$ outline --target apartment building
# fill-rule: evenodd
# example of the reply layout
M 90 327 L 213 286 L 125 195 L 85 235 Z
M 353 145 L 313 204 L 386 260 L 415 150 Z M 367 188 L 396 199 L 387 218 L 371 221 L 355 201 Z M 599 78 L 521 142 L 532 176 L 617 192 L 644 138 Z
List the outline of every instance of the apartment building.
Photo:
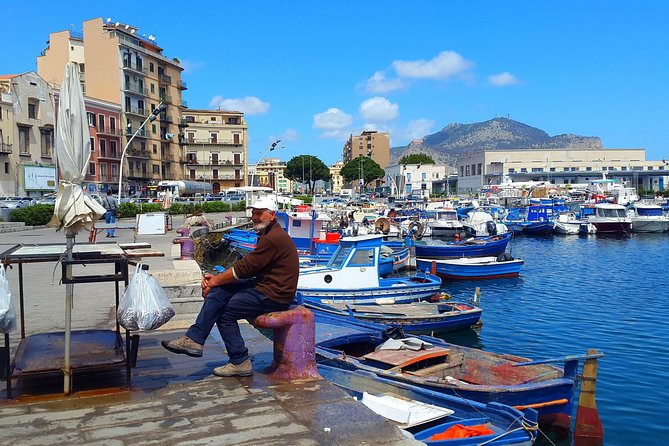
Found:
M 56 88 L 61 86 L 65 64 L 70 61 L 79 63 L 81 68 L 81 80 L 85 96 L 121 106 L 121 119 L 119 127 L 121 131 L 123 148 L 128 147 L 126 154 L 128 162 L 123 168 L 124 192 L 135 193 L 144 190 L 149 183 L 165 179 L 183 179 L 185 175 L 183 151 L 176 137 L 182 109 L 186 106 L 181 94 L 187 87 L 181 79 L 182 68 L 176 58 L 170 59 L 164 55 L 154 36 L 141 34 L 139 29 L 130 25 L 98 18 L 83 22 L 83 34 L 66 30 L 50 34 L 48 45 L 37 59 L 38 73 Z M 167 107 L 156 119 L 140 129 L 141 125 L 161 102 Z
M 343 160 L 345 164 L 360 156 L 366 156 L 372 158 L 382 169 L 386 168 L 389 162 L 390 156 L 389 152 L 390 148 L 389 133 L 385 132 L 369 131 L 363 131 L 360 135 L 356 136 L 351 135 L 345 144 L 343 150 Z
M 255 173 L 253 181 L 253 186 L 258 186 L 271 187 L 274 191 L 281 192 L 292 192 L 292 181 L 285 177 L 284 173 L 287 163 L 277 158 L 264 158 L 259 161 L 255 167 Z
M 198 110 L 190 109 L 183 112 L 178 136 L 179 142 L 185 149 L 186 157 L 187 179 L 210 182 L 215 193 L 233 187 L 246 186 L 248 174 L 248 128 L 242 112 L 214 110 Z
M 57 170 L 54 160 L 54 132 L 55 126 L 54 95 L 51 86 L 35 72 L 31 71 L 21 74 L 0 76 L 0 195 L 25 195 L 38 197 L 50 192 L 55 192 L 57 188 Z
M 462 155 L 457 160 L 458 177 L 457 193 L 473 193 L 483 188 L 509 182 L 546 181 L 558 185 L 581 183 L 587 183 L 593 180 L 602 178 L 604 174 L 622 184 L 649 190 L 665 190 L 669 180 L 669 164 L 665 161 L 647 161 L 644 149 L 565 149 L 538 150 L 534 149 L 488 150 Z
M 448 179 L 449 166 L 441 164 L 398 164 L 396 165 L 388 166 L 385 172 L 385 185 L 390 187 L 390 194 L 396 197 L 403 197 L 414 196 L 427 197 L 432 194 L 437 193 L 443 193 L 444 186 Z
M 91 192 L 103 192 L 109 189 L 114 190 L 118 189 L 119 173 L 121 153 L 123 149 L 121 108 L 119 104 L 115 104 L 92 98 L 84 97 L 85 105 L 91 138 L 91 156 L 87 173 L 82 184 Z M 133 188 L 124 191 L 133 194 L 141 191 Z
M 338 194 L 344 187 L 344 181 L 341 175 L 341 170 L 344 166 L 344 162 L 340 161 L 329 167 L 329 170 L 332 177 L 331 182 L 330 192 L 333 194 Z

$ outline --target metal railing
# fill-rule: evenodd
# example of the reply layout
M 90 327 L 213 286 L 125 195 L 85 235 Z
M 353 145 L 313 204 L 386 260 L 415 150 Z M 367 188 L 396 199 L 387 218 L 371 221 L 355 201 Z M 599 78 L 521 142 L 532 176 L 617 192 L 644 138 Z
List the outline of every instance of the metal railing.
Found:
M 121 155 L 117 152 L 112 152 L 109 150 L 105 150 L 103 153 L 102 151 L 98 154 L 98 158 L 115 159 L 119 159 Z
M 134 136 L 139 137 L 147 138 L 150 136 L 148 131 L 147 131 L 144 129 L 143 129 Z M 126 128 L 126 136 L 131 136 L 134 134 L 134 130 L 132 128 L 128 128 L 127 130 Z
M 164 94 L 160 94 L 159 96 L 161 101 L 164 102 L 168 103 L 172 103 L 172 100 L 171 96 Z
M 185 138 L 185 142 L 188 144 L 207 144 L 226 145 L 242 146 L 242 141 L 238 141 L 216 138 L 217 139 L 209 138 Z
M 131 83 L 125 83 L 124 88 L 125 91 L 129 91 L 135 93 L 137 93 L 144 96 L 148 96 L 148 90 L 145 88 L 140 87 L 136 84 L 129 82 Z
M 9 154 L 13 153 L 12 152 L 12 144 L 0 143 L 0 153 Z
M 187 83 L 181 80 L 177 82 L 177 87 L 183 90 L 187 89 Z
M 159 74 L 158 77 L 161 82 L 171 84 L 172 80 L 170 76 L 163 74 Z
M 121 134 L 121 130 L 117 128 L 113 128 L 103 127 L 99 126 L 95 126 L 95 128 L 98 134 L 112 135 L 116 136 L 120 136 Z
M 125 105 L 125 112 L 137 115 L 144 117 L 148 116 L 148 112 L 146 109 L 142 108 L 134 107 Z
M 147 69 L 142 66 L 138 66 L 138 65 L 126 60 L 124 60 L 123 63 L 123 68 L 127 69 L 143 74 L 147 74 Z

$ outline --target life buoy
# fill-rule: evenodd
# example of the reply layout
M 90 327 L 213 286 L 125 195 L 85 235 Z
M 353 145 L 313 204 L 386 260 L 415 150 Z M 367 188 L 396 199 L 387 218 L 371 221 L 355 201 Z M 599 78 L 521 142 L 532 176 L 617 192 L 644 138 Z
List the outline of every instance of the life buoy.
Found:
M 490 192 L 486 193 L 485 197 L 488 198 L 490 198 L 490 193 L 488 193 Z
M 414 234 L 417 239 L 421 238 L 423 236 L 424 232 L 424 228 L 423 224 L 417 221 L 413 221 L 409 226 L 409 232 Z
M 390 227 L 390 223 L 388 219 L 383 217 L 381 217 L 376 220 L 374 224 L 375 229 L 380 232 L 384 234 L 388 234 L 389 232 Z

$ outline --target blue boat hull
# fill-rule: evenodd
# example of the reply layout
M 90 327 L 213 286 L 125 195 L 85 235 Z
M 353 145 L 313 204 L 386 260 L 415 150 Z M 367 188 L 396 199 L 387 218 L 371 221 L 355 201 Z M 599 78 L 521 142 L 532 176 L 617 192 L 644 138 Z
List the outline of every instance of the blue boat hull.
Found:
M 484 443 L 491 445 L 531 445 L 538 434 L 533 428 L 537 422 L 537 412 L 531 409 L 521 412 L 511 407 L 495 403 L 485 404 L 425 389 L 406 383 L 390 380 L 373 374 L 352 371 L 320 364 L 318 369 L 321 376 L 361 400 L 365 392 L 374 395 L 391 395 L 407 400 L 417 401 L 452 410 L 453 413 L 441 421 L 437 421 L 423 426 L 419 425 L 406 429 L 418 440 L 430 445 L 447 444 L 476 445 Z M 449 441 L 431 441 L 430 436 L 440 433 L 456 424 L 470 426 L 484 424 L 493 430 L 493 434 Z
M 415 244 L 416 257 L 424 258 L 450 258 L 473 257 L 496 256 L 504 252 L 512 236 L 511 231 L 500 235 L 476 238 L 472 240 L 468 240 L 438 245 L 433 245 Z
M 531 222 L 523 227 L 523 234 L 528 235 L 552 235 L 555 224 L 553 221 L 545 221 L 541 222 Z
M 477 280 L 518 277 L 522 266 L 524 262 L 521 259 L 504 261 L 497 261 L 489 263 L 479 264 L 461 264 L 445 261 L 417 259 L 417 265 L 419 270 L 432 271 L 433 265 L 437 270 L 433 272 L 440 277 L 452 280 Z

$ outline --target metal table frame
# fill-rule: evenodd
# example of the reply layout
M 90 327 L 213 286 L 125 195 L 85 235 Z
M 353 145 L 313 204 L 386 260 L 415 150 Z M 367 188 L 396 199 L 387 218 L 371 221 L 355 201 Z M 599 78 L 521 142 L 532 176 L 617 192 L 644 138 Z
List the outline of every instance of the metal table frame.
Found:
M 126 287 L 128 283 L 128 257 L 124 254 L 112 254 L 97 252 L 90 252 L 74 253 L 73 260 L 69 261 L 64 256 L 66 244 L 50 244 L 46 245 L 32 244 L 19 244 L 0 254 L 0 263 L 6 266 L 18 264 L 20 318 L 20 325 L 21 339 L 17 353 L 23 343 L 27 341 L 25 332 L 24 279 L 23 265 L 40 262 L 62 262 L 62 284 L 113 282 L 115 291 L 115 304 L 118 309 L 120 297 L 119 282 L 123 282 Z M 120 351 L 126 372 L 126 386 L 131 387 L 131 369 L 135 367 L 139 342 L 139 334 L 132 335 L 129 330 L 125 330 L 125 351 Z M 12 399 L 12 378 L 20 378 L 24 374 L 14 374 L 16 359 L 10 361 L 10 349 L 9 334 L 5 334 L 4 348 L 0 348 L 0 362 L 4 362 L 3 378 L 6 379 L 7 398 Z M 107 274 L 85 275 L 74 276 L 72 272 L 72 265 L 88 265 L 91 264 L 114 264 L 114 272 Z M 13 253 L 25 246 L 50 248 L 63 246 L 63 254 L 47 254 L 19 256 Z M 46 371 L 40 371 L 37 375 L 64 373 L 61 367 Z M 122 339 L 121 328 L 117 320 L 115 332 L 117 339 Z M 94 371 L 102 371 L 106 370 L 104 365 L 95 366 Z M 118 363 L 112 367 L 118 370 Z M 73 367 L 73 373 L 78 371 Z

